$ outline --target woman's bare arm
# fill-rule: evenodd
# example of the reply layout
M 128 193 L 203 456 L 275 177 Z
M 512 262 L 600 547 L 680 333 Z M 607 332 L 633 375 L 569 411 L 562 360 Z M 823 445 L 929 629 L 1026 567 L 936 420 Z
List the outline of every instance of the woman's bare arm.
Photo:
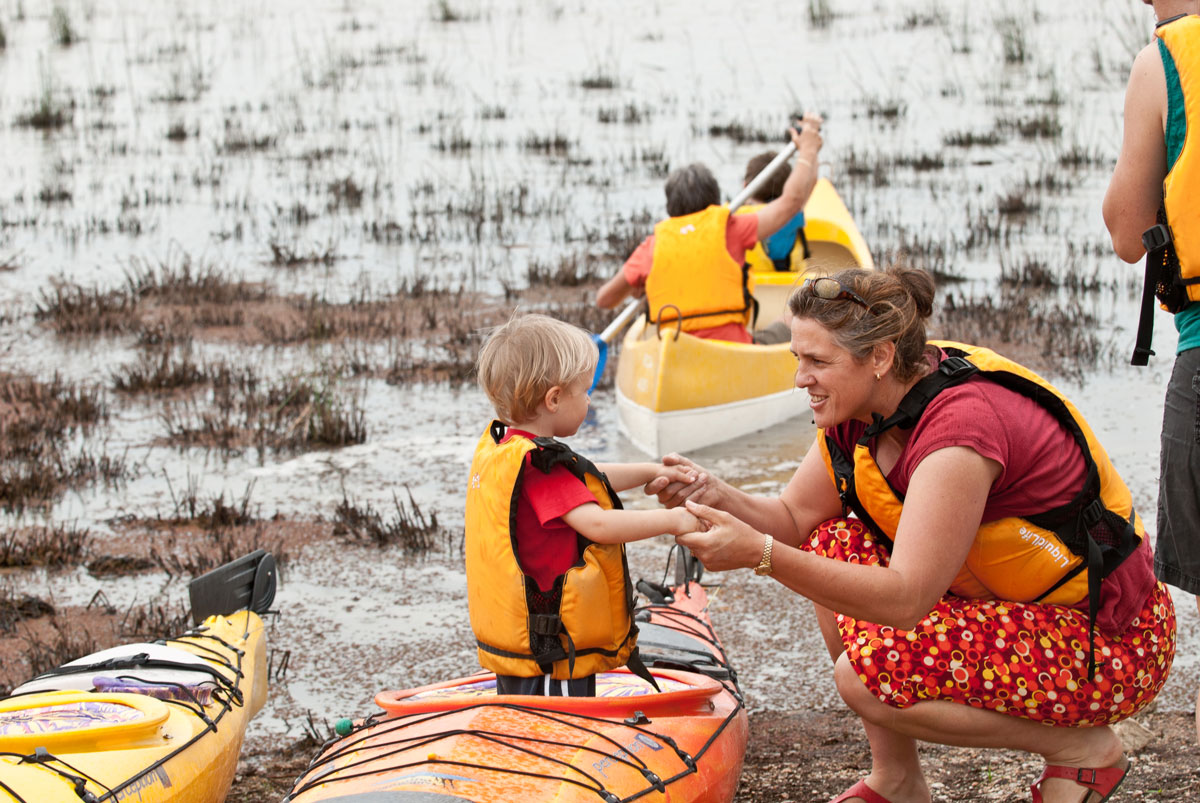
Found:
M 953 447 L 932 452 L 915 470 L 910 483 L 889 567 L 866 566 L 829 559 L 795 548 L 796 541 L 788 541 L 725 512 L 691 502 L 688 507 L 709 529 L 676 537 L 678 542 L 692 549 L 707 568 L 718 570 L 753 567 L 760 561 L 767 532 L 778 539 L 772 554 L 773 578 L 821 606 L 850 616 L 900 628 L 910 628 L 928 613 L 956 576 L 974 539 L 992 483 L 999 474 L 1000 465 L 965 447 Z M 802 489 L 789 484 L 789 491 L 798 494 Z

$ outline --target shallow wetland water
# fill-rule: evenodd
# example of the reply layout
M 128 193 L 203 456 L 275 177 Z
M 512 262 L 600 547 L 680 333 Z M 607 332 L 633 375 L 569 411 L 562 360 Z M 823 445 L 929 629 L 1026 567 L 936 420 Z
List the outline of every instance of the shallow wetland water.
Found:
M 826 116 L 822 171 L 842 194 L 880 265 L 903 260 L 939 276 L 937 335 L 995 346 L 1057 381 L 1088 417 L 1154 529 L 1159 424 L 1175 331 L 1160 313 L 1150 368 L 1129 367 L 1141 270 L 1113 257 L 1098 210 L 1120 142 L 1123 87 L 1133 55 L 1151 37 L 1151 14 L 1136 0 L 854 2 L 487 0 L 328 0 L 144 4 L 5 0 L 0 14 L 0 374 L 4 430 L 38 419 L 27 441 L 3 447 L 2 520 L 0 603 L 30 595 L 59 609 L 57 630 L 24 618 L 0 632 L 2 683 L 18 682 L 53 644 L 145 634 L 183 612 L 188 577 L 245 546 L 268 545 L 285 558 L 270 639 L 273 671 L 269 704 L 251 726 L 237 800 L 278 800 L 293 769 L 278 748 L 327 731 L 335 719 L 371 712 L 374 692 L 431 682 L 474 669 L 460 552 L 465 478 L 474 444 L 492 412 L 469 378 L 480 329 L 519 307 L 546 310 L 599 331 L 608 318 L 589 299 L 663 213 L 662 183 L 669 169 L 703 160 L 732 197 L 749 156 L 780 145 L 789 115 L 812 109 Z M 755 733 L 742 800 L 825 800 L 863 772 L 865 748 L 834 693 L 807 603 L 746 571 L 715 577 L 713 618 L 740 673 Z M 1147 724 L 1154 737 L 1124 794 L 1151 799 L 1200 799 L 1188 723 L 1200 678 L 1196 603 L 1179 594 L 1180 643 L 1173 674 Z M 751 490 L 779 491 L 815 434 L 797 390 L 797 417 L 775 429 L 695 453 L 703 466 Z M 1022 800 L 1037 768 L 1018 759 L 945 749 L 930 752 L 936 800 Z M 574 447 L 597 460 L 645 459 L 618 434 L 611 380 L 598 389 Z M 86 546 L 59 560 L 23 547 L 42 526 L 86 532 Z M 629 549 L 634 573 L 659 579 L 668 545 L 650 542 Z M 353 525 L 355 512 L 392 528 L 381 546 Z M 142 571 L 107 574 L 95 560 L 142 557 Z M 74 418 L 84 398 L 103 408 L 93 419 Z M 26 376 L 41 390 L 16 393 Z M 54 403 L 58 421 L 36 417 Z

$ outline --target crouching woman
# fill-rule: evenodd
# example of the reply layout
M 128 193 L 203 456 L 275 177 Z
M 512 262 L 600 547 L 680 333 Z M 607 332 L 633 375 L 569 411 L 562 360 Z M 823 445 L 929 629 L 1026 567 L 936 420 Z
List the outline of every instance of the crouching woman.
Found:
M 804 283 L 789 300 L 792 349 L 798 359 L 796 386 L 806 390 L 819 435 L 779 498 L 753 497 L 674 454 L 663 462 L 695 469 L 696 479 L 686 485 L 659 479 L 645 487 L 667 505 L 685 504 L 708 528 L 678 537 L 711 569 L 753 568 L 813 601 L 843 700 L 861 717 L 872 752 L 872 770 L 837 801 L 930 801 L 930 791 L 919 764 L 917 742 L 1014 749 L 1041 755 L 1048 766 L 1031 787 L 1035 802 L 1106 800 L 1130 769 L 1118 737 L 1108 726 L 1145 708 L 1167 679 L 1176 646 L 1172 598 L 1152 574 L 1150 547 L 1129 492 L 1083 418 L 1060 393 L 1032 372 L 983 348 L 926 342 L 925 321 L 931 313 L 935 286 L 926 272 L 900 269 L 883 272 L 853 270 Z

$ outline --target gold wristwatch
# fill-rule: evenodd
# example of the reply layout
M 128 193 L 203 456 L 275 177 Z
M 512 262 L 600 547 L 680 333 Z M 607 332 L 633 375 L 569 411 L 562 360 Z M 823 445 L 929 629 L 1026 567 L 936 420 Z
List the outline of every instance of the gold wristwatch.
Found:
M 773 537 L 766 533 L 762 555 L 759 563 L 754 569 L 755 574 L 762 576 L 770 575 L 772 571 L 772 555 Z

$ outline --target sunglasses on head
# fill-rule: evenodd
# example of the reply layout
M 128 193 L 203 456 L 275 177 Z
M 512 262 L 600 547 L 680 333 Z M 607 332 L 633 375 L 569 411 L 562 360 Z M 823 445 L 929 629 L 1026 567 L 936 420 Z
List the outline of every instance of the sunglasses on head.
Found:
M 823 300 L 847 300 L 857 304 L 870 313 L 870 306 L 863 298 L 838 280 L 830 277 L 808 278 L 803 284 L 811 289 L 812 295 Z

